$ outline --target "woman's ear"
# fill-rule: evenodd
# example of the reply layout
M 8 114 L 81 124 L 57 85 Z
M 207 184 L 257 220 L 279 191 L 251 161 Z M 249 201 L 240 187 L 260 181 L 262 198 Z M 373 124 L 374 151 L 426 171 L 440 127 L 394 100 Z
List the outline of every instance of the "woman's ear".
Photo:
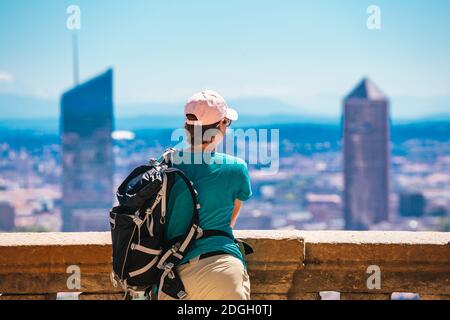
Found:
M 220 123 L 220 124 L 222 127 L 222 128 L 226 130 L 227 126 L 227 119 L 224 118 Z
M 220 133 L 221 131 L 222 136 L 226 134 L 225 133 L 227 129 L 226 123 L 224 119 L 223 121 L 221 121 L 219 128 Z

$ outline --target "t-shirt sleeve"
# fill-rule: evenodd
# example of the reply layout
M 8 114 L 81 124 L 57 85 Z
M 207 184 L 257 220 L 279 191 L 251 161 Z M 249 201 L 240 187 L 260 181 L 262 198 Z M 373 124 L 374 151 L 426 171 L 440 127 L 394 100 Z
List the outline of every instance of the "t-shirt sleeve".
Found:
M 247 165 L 245 162 L 241 165 L 240 164 L 240 169 L 238 181 L 239 181 L 237 190 L 236 194 L 236 198 L 242 201 L 245 201 L 252 197 L 251 181 Z

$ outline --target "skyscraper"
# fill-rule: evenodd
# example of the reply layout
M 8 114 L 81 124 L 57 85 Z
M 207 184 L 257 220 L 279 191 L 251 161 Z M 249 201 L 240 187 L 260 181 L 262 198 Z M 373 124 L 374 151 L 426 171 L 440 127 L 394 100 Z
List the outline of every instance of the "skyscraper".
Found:
M 5 231 L 10 231 L 14 229 L 15 225 L 15 209 L 11 204 L 7 202 L 1 201 L 0 204 L 0 232 Z
M 399 203 L 399 212 L 400 216 L 405 217 L 421 217 L 425 214 L 426 200 L 422 193 L 417 192 L 415 193 L 403 193 L 399 195 L 400 200 Z
M 355 230 L 367 230 L 371 225 L 388 219 L 389 197 L 389 101 L 373 82 L 365 77 L 344 100 L 344 129 L 344 173 L 345 177 L 344 204 L 344 213 L 346 225 L 346 229 Z
M 113 108 L 112 69 L 104 73 L 82 84 L 76 86 L 62 95 L 61 102 L 61 122 L 63 175 L 62 210 L 64 231 L 97 231 L 109 229 L 108 218 L 108 213 L 113 201 L 113 157 L 112 150 Z

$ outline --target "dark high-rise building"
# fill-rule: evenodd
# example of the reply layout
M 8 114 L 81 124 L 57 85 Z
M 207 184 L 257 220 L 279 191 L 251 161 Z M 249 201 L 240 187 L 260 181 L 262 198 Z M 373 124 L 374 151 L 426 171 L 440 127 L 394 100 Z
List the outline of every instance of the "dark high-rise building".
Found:
M 113 202 L 113 155 L 112 150 L 113 106 L 112 69 L 99 76 L 77 86 L 63 94 L 61 100 L 61 122 L 63 173 L 62 211 L 64 231 L 97 231 L 109 229 L 108 218 L 108 212 Z
M 365 78 L 357 86 L 344 100 L 343 118 L 344 122 L 344 173 L 345 177 L 344 204 L 344 210 L 346 229 L 353 230 L 366 230 L 372 225 L 388 219 L 389 195 L 389 143 L 390 139 L 389 128 L 389 101 L 385 96 L 370 80 Z
M 399 212 L 401 216 L 406 217 L 420 217 L 424 215 L 426 202 L 424 196 L 420 193 L 404 193 L 400 195 L 400 199 Z
M 0 202 L 0 232 L 3 231 L 10 231 L 14 229 L 15 225 L 15 209 L 10 203 L 6 202 Z

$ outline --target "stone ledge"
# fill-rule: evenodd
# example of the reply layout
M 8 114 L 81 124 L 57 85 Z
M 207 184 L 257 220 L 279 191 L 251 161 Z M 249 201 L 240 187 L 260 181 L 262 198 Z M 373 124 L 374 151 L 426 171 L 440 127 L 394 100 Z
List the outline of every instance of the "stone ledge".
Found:
M 234 235 L 247 241 L 255 248 L 255 254 L 248 257 L 248 266 L 252 284 L 252 294 L 254 299 L 317 299 L 320 291 L 340 291 L 343 297 L 358 297 L 365 294 L 380 297 L 386 297 L 393 292 L 416 292 L 425 297 L 441 297 L 450 292 L 450 233 L 377 232 L 313 231 L 273 231 L 236 231 Z M 86 297 L 98 298 L 103 292 L 113 296 L 118 290 L 110 285 L 109 274 L 111 267 L 111 244 L 109 232 L 94 233 L 22 233 L 0 234 L 0 292 L 11 294 L 26 294 L 38 296 L 60 292 L 68 292 L 66 283 L 68 275 L 66 271 L 69 265 L 78 265 L 81 270 L 81 289 L 73 290 L 83 292 Z M 369 265 L 378 265 L 382 273 L 382 286 L 380 290 L 371 291 L 367 289 L 366 282 L 368 275 L 366 271 Z

